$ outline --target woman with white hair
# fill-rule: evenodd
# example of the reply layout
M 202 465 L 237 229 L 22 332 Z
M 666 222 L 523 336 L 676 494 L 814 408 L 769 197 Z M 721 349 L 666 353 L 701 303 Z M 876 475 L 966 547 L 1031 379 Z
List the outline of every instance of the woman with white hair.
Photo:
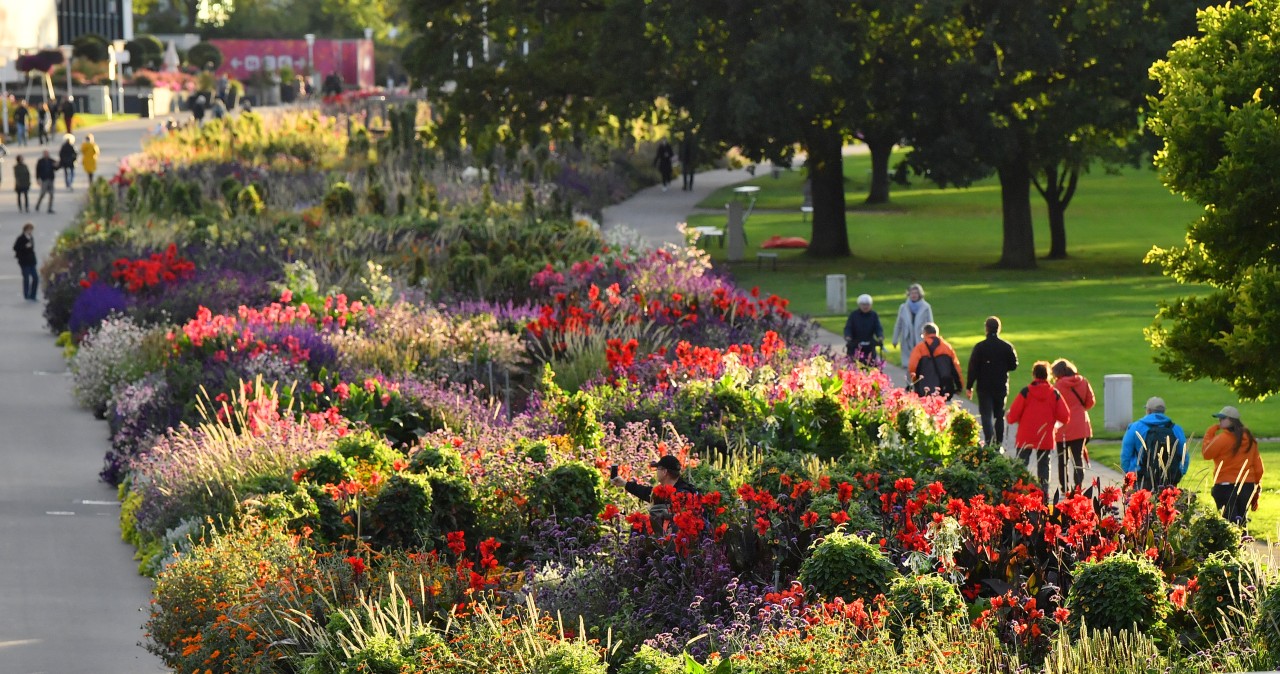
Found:
M 75 168 L 79 155 L 75 147 L 75 137 L 69 133 L 64 136 L 64 142 L 59 152 L 59 167 L 63 168 L 66 187 L 71 190 L 75 173 Z
M 870 295 L 862 294 L 857 299 L 858 308 L 849 315 L 844 330 L 847 355 L 852 359 L 868 364 L 876 365 L 879 361 L 876 357 L 876 349 L 883 346 L 884 331 L 878 315 L 872 308 L 873 301 Z
M 910 355 L 916 344 L 920 342 L 924 326 L 934 321 L 931 305 L 924 298 L 924 291 L 920 284 L 914 283 L 907 289 L 907 298 L 899 308 L 893 336 L 893 346 L 897 347 L 901 344 L 901 358 L 903 368 L 909 367 Z

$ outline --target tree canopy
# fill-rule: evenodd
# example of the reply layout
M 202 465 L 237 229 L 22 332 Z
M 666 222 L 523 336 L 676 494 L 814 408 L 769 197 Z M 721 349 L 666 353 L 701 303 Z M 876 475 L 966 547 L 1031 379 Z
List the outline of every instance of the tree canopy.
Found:
M 1280 348 L 1280 157 L 1280 89 L 1274 75 L 1280 71 L 1280 23 L 1280 0 L 1253 0 L 1246 5 L 1209 8 L 1199 13 L 1200 35 L 1179 42 L 1150 72 L 1160 86 L 1149 127 L 1165 142 L 1155 159 L 1163 181 L 1171 190 L 1205 207 L 1203 215 L 1189 227 L 1185 245 L 1169 249 L 1154 248 L 1147 258 L 1182 284 L 1204 284 L 1208 293 L 1164 302 L 1148 335 L 1162 371 L 1182 380 L 1209 378 L 1226 384 L 1244 399 L 1261 399 L 1280 390 L 1280 370 L 1274 363 Z

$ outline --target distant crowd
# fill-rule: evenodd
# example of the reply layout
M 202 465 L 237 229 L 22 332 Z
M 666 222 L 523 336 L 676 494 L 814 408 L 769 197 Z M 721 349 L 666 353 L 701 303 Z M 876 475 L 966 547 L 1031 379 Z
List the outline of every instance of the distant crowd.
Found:
M 1003 446 L 1005 424 L 1018 424 L 1014 445 L 1019 459 L 1026 462 L 1047 496 L 1052 458 L 1057 455 L 1058 496 L 1089 488 L 1085 483 L 1089 439 L 1093 436 L 1089 412 L 1097 402 L 1091 385 L 1068 358 L 1033 363 L 1031 382 L 1020 390 L 1008 406 L 1010 374 L 1020 366 L 1015 347 L 1001 337 L 1002 322 L 995 315 L 984 320 L 985 337 L 974 348 L 964 369 L 956 352 L 941 335 L 921 284 L 912 284 L 899 308 L 891 339 L 892 347 L 901 346 L 902 367 L 906 368 L 909 386 L 921 395 L 953 396 L 963 391 L 971 401 L 976 397 L 984 444 Z M 1263 468 L 1255 436 L 1242 422 L 1237 408 L 1228 405 L 1212 416 L 1218 420 L 1204 432 L 1203 457 L 1214 462 L 1213 499 L 1226 518 L 1244 524 L 1249 507 L 1256 509 Z M 1129 425 L 1122 439 L 1121 470 L 1134 474 L 1138 487 L 1156 491 L 1179 484 L 1190 464 L 1186 432 L 1169 418 L 1163 398 L 1152 397 L 1144 404 L 1146 415 Z M 857 297 L 858 308 L 849 315 L 843 332 L 849 358 L 875 367 L 883 361 L 885 331 L 869 294 Z

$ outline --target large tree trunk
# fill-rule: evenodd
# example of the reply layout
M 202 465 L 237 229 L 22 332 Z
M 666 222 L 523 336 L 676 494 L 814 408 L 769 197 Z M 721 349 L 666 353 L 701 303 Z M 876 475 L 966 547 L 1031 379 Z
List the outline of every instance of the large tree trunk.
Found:
M 1073 196 L 1078 184 L 1079 168 L 1065 168 L 1060 171 L 1056 163 L 1044 168 L 1045 182 L 1042 186 L 1037 178 L 1035 184 L 1036 188 L 1045 200 L 1048 215 L 1051 243 L 1048 259 L 1065 259 L 1067 255 L 1067 244 L 1065 228 L 1065 212 Z
M 807 144 L 808 157 L 806 164 L 809 175 L 813 208 L 811 238 L 807 254 L 814 257 L 843 257 L 851 255 L 846 220 L 842 148 L 842 135 L 838 130 L 824 129 L 812 129 L 808 135 Z
M 869 192 L 865 204 L 879 204 L 888 203 L 890 198 L 890 185 L 889 164 L 895 142 L 892 137 L 884 138 L 867 137 L 863 139 L 870 151 L 872 173 Z
M 1020 156 L 1001 165 L 998 170 L 1001 186 L 1003 245 L 999 266 L 1014 269 L 1031 269 L 1036 267 L 1035 250 L 1030 201 L 1031 175 L 1029 164 L 1024 157 Z

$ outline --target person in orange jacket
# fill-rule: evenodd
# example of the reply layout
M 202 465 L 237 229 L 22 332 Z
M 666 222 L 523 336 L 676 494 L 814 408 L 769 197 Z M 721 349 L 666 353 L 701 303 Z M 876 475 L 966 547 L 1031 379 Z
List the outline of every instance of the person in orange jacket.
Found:
M 1202 446 L 1203 459 L 1214 461 L 1214 483 L 1211 493 L 1219 510 L 1227 520 L 1244 526 L 1249 504 L 1256 510 L 1260 483 L 1264 470 L 1256 439 L 1252 433 L 1241 421 L 1239 411 L 1233 406 L 1227 406 L 1214 416 L 1220 421 L 1206 430 Z
M 1049 382 L 1049 362 L 1038 361 L 1032 367 L 1033 381 L 1017 395 L 1006 417 L 1008 423 L 1018 425 L 1015 441 L 1019 460 L 1028 462 L 1028 471 L 1033 455 L 1036 460 L 1036 471 L 1042 491 L 1048 492 L 1051 450 L 1055 449 L 1055 430 L 1057 424 L 1067 424 L 1070 420 L 1070 412 L 1062 396 Z
M 953 348 L 940 336 L 938 326 L 930 321 L 923 326 L 921 340 L 912 350 L 908 366 L 909 383 L 919 395 L 945 395 L 948 399 L 963 387 L 963 372 L 957 355 Z
M 1054 387 L 1066 403 L 1070 416 L 1069 421 L 1058 427 L 1055 434 L 1059 485 L 1063 494 L 1074 488 L 1083 488 L 1085 466 L 1088 462 L 1086 443 L 1092 436 L 1091 420 L 1088 413 L 1096 404 L 1094 392 L 1088 380 L 1079 374 L 1075 365 L 1069 360 L 1060 358 L 1051 365 Z M 1068 481 L 1068 457 L 1071 464 L 1071 479 Z

